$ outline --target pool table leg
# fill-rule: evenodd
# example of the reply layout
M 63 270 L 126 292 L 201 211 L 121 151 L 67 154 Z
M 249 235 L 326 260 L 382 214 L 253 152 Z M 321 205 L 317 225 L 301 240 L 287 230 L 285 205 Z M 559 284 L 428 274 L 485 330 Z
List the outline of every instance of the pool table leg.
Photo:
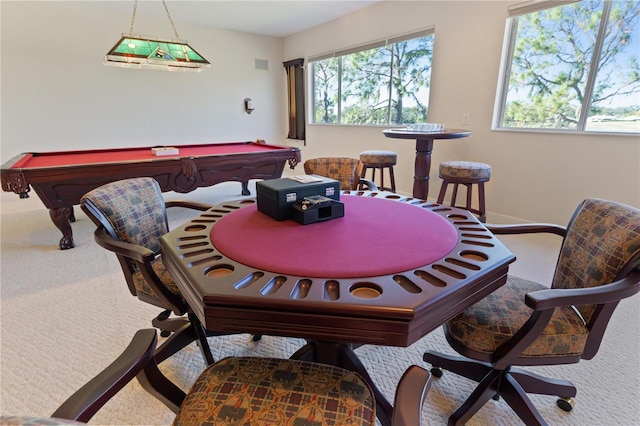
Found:
M 65 207 L 53 208 L 49 210 L 50 216 L 55 226 L 61 231 L 63 236 L 59 242 L 59 246 L 61 250 L 71 249 L 75 246 L 74 244 L 72 232 L 71 223 L 75 221 L 75 217 L 72 206 L 67 206 Z

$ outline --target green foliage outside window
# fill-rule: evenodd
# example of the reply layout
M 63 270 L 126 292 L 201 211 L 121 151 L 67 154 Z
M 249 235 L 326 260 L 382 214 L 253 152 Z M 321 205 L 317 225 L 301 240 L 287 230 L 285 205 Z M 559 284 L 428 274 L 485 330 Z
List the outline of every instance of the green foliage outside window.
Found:
M 427 119 L 428 104 L 434 35 L 411 39 L 312 62 L 313 111 L 312 115 L 314 123 L 325 123 L 359 125 L 376 125 L 426 123 Z
M 502 91 L 500 128 L 533 128 L 581 131 L 640 132 L 640 68 L 638 62 L 640 51 L 640 2 L 627 0 L 604 1 L 598 0 L 586 0 L 543 10 L 508 19 L 511 33 L 507 47 L 511 54 Z

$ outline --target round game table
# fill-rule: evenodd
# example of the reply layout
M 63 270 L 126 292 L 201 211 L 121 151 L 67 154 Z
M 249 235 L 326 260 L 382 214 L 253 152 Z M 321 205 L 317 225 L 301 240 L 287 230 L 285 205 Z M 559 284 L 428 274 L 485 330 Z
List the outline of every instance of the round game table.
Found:
M 516 259 L 473 215 L 465 210 L 437 205 L 387 192 L 345 191 L 340 199 L 344 204 L 344 217 L 306 225 L 289 220 L 278 222 L 257 210 L 255 200 L 251 199 L 222 203 L 166 234 L 161 240 L 163 260 L 191 308 L 207 329 L 216 331 L 284 336 L 304 338 L 309 342 L 292 356 L 296 358 L 336 365 L 356 371 L 372 385 L 378 406 L 378 418 L 384 426 L 390 424 L 391 405 L 375 386 L 352 348 L 364 344 L 408 346 L 505 283 L 509 264 Z

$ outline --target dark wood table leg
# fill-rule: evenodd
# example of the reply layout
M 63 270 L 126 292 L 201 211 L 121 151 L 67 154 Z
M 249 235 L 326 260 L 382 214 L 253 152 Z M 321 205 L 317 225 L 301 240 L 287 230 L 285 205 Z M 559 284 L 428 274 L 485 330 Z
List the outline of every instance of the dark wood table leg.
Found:
M 292 359 L 311 362 L 316 362 L 315 355 L 315 351 L 313 346 L 309 342 L 299 349 L 293 354 L 289 357 Z
M 413 191 L 413 197 L 426 200 L 429 192 L 429 176 L 431 164 L 431 155 L 433 147 L 433 139 L 416 139 L 416 146 L 415 169 Z
M 63 236 L 59 242 L 59 246 L 61 250 L 71 249 L 75 246 L 72 233 L 71 222 L 75 221 L 75 217 L 72 205 L 67 207 L 54 208 L 49 210 L 50 216 L 54 224 L 61 232 Z
M 332 365 L 358 373 L 370 386 L 376 400 L 376 415 L 382 426 L 391 426 L 391 422 L 393 411 L 393 407 L 376 386 L 362 363 L 354 352 L 351 345 L 346 343 L 323 342 L 317 341 L 309 341 L 307 344 L 295 352 L 290 358 Z
M 376 413 L 378 419 L 383 426 L 390 426 L 393 415 L 393 406 L 384 396 L 375 384 L 369 375 L 366 369 L 355 353 L 349 346 L 342 349 L 342 355 L 341 366 L 346 369 L 359 373 L 370 386 L 374 394 L 376 401 Z

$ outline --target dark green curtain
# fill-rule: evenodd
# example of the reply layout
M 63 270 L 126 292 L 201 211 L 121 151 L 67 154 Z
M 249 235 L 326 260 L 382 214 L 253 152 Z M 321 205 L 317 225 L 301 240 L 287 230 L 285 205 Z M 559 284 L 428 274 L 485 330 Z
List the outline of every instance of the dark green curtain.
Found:
M 304 59 L 300 58 L 282 63 L 287 71 L 288 105 L 288 116 L 289 128 L 287 138 L 294 139 L 305 140 L 305 112 L 304 79 L 303 70 L 304 72 Z

